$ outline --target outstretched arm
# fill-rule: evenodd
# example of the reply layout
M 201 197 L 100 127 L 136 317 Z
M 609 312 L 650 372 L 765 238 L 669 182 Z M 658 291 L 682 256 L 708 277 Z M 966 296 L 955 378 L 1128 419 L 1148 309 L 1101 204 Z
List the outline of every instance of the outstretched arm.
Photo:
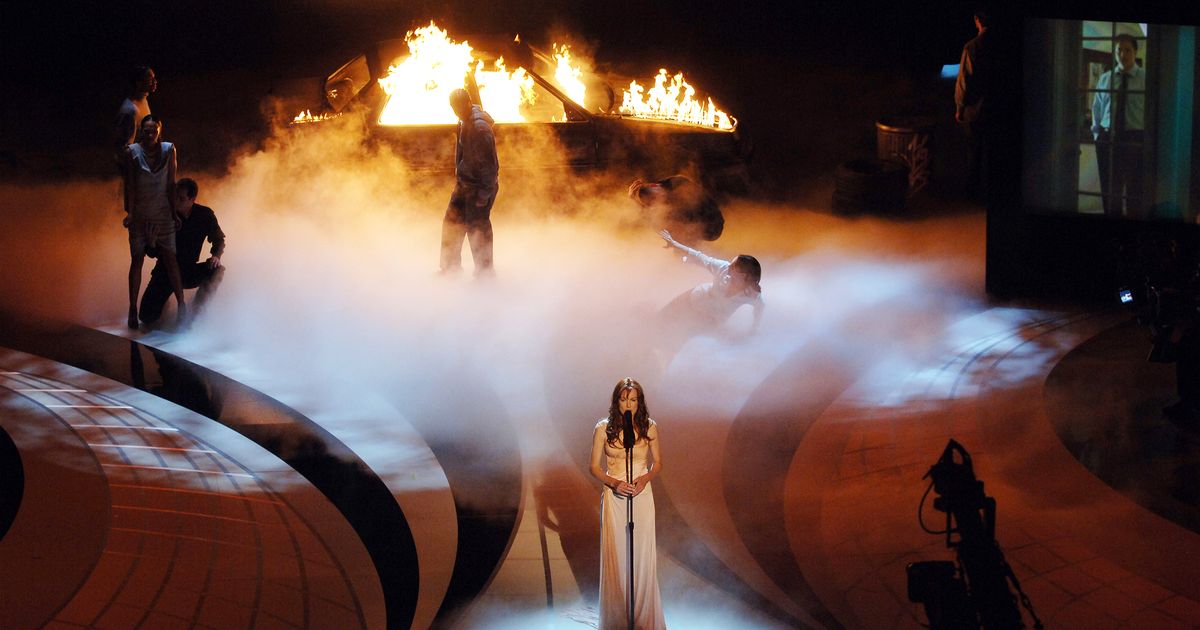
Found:
M 672 248 L 677 250 L 685 256 L 685 261 L 689 258 L 696 259 L 698 263 L 703 258 L 709 258 L 698 250 L 689 247 L 677 241 L 673 238 L 668 230 L 664 229 L 659 232 L 659 236 L 666 242 L 665 248 Z
M 704 267 L 715 275 L 723 270 L 729 263 L 725 261 L 709 256 L 698 250 L 689 247 L 675 240 L 671 235 L 668 230 L 664 229 L 659 232 L 659 236 L 666 242 L 665 248 L 672 248 L 683 254 L 683 260 L 686 262 L 691 261 Z
M 691 250 L 680 243 L 673 238 L 668 230 L 664 229 L 657 234 L 665 241 L 664 248 L 674 248 L 687 253 Z

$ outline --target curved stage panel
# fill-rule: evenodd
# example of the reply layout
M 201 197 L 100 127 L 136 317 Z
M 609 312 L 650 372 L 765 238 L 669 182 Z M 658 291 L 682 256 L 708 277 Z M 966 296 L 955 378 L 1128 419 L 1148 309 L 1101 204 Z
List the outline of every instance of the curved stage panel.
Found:
M 0 393 L 6 412 L 3 417 L 30 466 L 30 494 L 11 532 L 0 544 L 5 570 L 5 609 L 0 614 L 13 627 L 36 627 L 49 622 L 59 626 L 106 627 L 209 626 L 386 627 L 384 601 L 375 572 L 361 570 L 371 562 L 366 550 L 336 509 L 279 460 L 225 428 L 177 406 L 89 373 L 16 351 L 2 349 Z M 22 583 L 35 589 L 21 599 Z
M 472 420 L 434 403 L 411 399 L 376 402 L 367 426 L 375 427 L 366 438 L 335 412 L 318 404 L 305 414 L 213 370 L 192 363 L 155 346 L 79 326 L 40 323 L 6 315 L 1 340 L 117 378 L 137 388 L 186 407 L 231 428 L 277 456 L 330 500 L 354 528 L 354 537 L 375 554 L 358 569 L 369 579 L 381 582 L 388 627 L 452 625 L 490 583 L 514 538 L 523 498 L 520 450 L 516 441 L 493 441 L 484 452 L 466 451 L 444 429 Z M 466 401 L 488 398 L 488 385 L 460 377 Z M 400 508 L 413 511 L 412 525 Z M 355 417 L 350 420 L 361 425 L 367 418 Z M 347 447 L 356 443 L 362 455 Z M 504 422 L 496 416 L 488 422 Z
M 788 527 L 792 547 L 821 598 L 847 627 L 877 628 L 907 626 L 926 620 L 922 609 L 907 600 L 905 565 L 911 562 L 954 559 L 943 538 L 922 532 L 914 517 L 928 481 L 921 480 L 951 437 L 964 444 L 973 456 L 976 475 L 998 502 L 997 539 L 1042 622 L 1059 627 L 1191 627 L 1200 622 L 1195 570 L 1170 559 L 1200 554 L 1200 535 L 1161 520 L 1101 482 L 1073 458 L 1059 440 L 1050 417 L 1059 411 L 1050 396 L 1044 396 L 1046 378 L 1074 350 L 1122 320 L 1121 313 L 1062 313 L 1015 309 L 991 309 L 953 325 L 944 336 L 965 340 L 947 354 L 930 357 L 925 367 L 905 376 L 889 389 L 851 387 L 815 424 L 796 453 L 787 480 Z M 941 515 L 926 504 L 925 519 L 933 526 Z
M 1047 376 L 1045 396 L 1048 415 L 1060 440 L 1079 462 L 1108 485 L 1152 511 L 1198 534 L 1200 531 L 1200 421 L 1174 422 L 1163 415 L 1162 408 L 1176 401 L 1174 365 L 1146 361 L 1150 351 L 1148 332 L 1131 320 L 1110 328 L 1070 351 Z
M 444 474 L 453 497 L 457 531 L 453 571 L 438 613 L 439 623 L 451 625 L 489 585 L 507 554 L 516 533 L 524 497 L 521 454 L 516 427 L 505 415 L 499 397 L 481 376 L 464 369 L 445 379 L 432 378 L 409 389 L 435 394 L 427 398 L 413 397 L 391 400 L 392 405 L 401 410 L 425 440 Z M 485 429 L 490 437 L 487 441 L 461 439 Z M 447 397 L 437 383 L 455 382 L 453 394 Z M 491 411 L 482 421 L 477 411 L 480 407 Z
M 0 319 L 0 343 L 71 365 L 147 391 L 199 413 L 231 428 L 275 454 L 293 470 L 301 474 L 332 503 L 353 528 L 370 555 L 373 567 L 367 570 L 381 583 L 389 623 L 410 624 L 416 609 L 419 577 L 416 554 L 406 520 L 386 486 L 356 455 L 312 421 L 273 399 L 208 369 L 120 337 L 74 325 L 33 322 L 4 314 Z
M 99 461 L 82 436 L 52 410 L 35 400 L 49 396 L 45 389 L 61 389 L 19 369 L 24 362 L 6 351 L 0 351 L 0 428 L 14 445 L 21 469 L 20 503 L 14 505 L 13 520 L 0 540 L 0 564 L 7 568 L 0 572 L 0 591 L 5 593 L 2 618 L 17 627 L 39 627 L 54 618 L 55 612 L 70 602 L 100 560 L 112 518 L 110 491 Z M 11 471 L 13 461 L 5 459 L 2 466 Z M 17 479 L 6 477 L 6 503 L 9 483 Z M 70 509 L 63 509 L 64 498 L 68 496 Z
M 72 542 L 56 553 L 57 569 L 16 619 L 116 625 L 475 628 L 514 627 L 582 628 L 594 620 L 599 522 L 598 489 L 585 470 L 595 401 L 568 392 L 601 386 L 630 356 L 569 373 L 547 363 L 543 377 L 544 414 L 515 419 L 486 371 L 421 374 L 348 413 L 282 391 L 275 399 L 170 352 L 171 338 L 157 347 L 96 331 L 7 320 L 0 336 L 47 359 L 12 350 L 0 351 L 0 423 L 19 451 L 27 481 L 14 525 L 0 543 L 0 561 L 30 564 L 47 542 L 30 532 L 61 531 Z M 1198 431 L 1163 420 L 1158 409 L 1172 400 L 1171 369 L 1145 362 L 1145 337 L 1119 313 L 994 307 L 966 314 L 941 329 L 925 355 L 889 361 L 887 351 L 849 352 L 846 347 L 817 337 L 778 354 L 761 376 L 714 407 L 670 397 L 690 377 L 668 363 L 646 379 L 654 415 L 663 418 L 665 470 L 656 482 L 660 579 L 669 624 L 689 628 L 913 628 L 926 620 L 922 608 L 908 601 L 905 565 L 955 557 L 942 538 L 923 532 L 914 517 L 928 482 L 921 479 L 952 437 L 972 454 L 976 474 L 999 505 L 996 540 L 1046 627 L 1193 627 L 1200 624 L 1200 568 L 1177 559 L 1200 556 L 1192 477 Z M 407 565 L 379 571 L 379 553 L 408 554 Z M 589 352 L 567 333 L 552 341 L 563 352 Z M 57 487 L 71 487 L 72 511 L 63 512 Z M 461 439 L 481 430 L 498 440 Z M 926 504 L 926 523 L 941 515 Z M 392 517 L 407 528 L 389 531 Z

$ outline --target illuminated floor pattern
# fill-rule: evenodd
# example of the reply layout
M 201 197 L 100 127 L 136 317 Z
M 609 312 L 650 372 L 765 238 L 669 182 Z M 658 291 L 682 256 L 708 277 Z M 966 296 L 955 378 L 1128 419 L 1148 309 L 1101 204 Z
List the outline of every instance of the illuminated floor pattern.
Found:
M 257 452 L 233 433 L 176 406 L 96 376 L 8 350 L 0 355 L 0 393 L 5 427 L 19 447 L 28 475 L 23 507 L 2 545 L 6 601 L 34 600 L 18 625 L 64 628 L 196 627 L 205 628 L 262 627 L 383 627 L 375 576 L 351 575 L 347 567 L 362 566 L 366 555 L 331 504 L 314 500 L 312 489 L 266 452 Z M 48 591 L 46 582 L 27 580 L 40 571 L 43 536 L 55 541 L 56 554 L 67 546 L 73 559 L 61 573 L 41 578 L 68 582 L 48 589 L 61 594 L 61 601 L 38 601 Z M 87 536 L 62 538 L 53 525 L 63 518 L 88 522 Z M 83 468 L 63 475 L 61 468 Z M 71 483 L 89 472 L 84 483 Z
M 962 318 L 943 331 L 953 350 L 902 374 L 864 375 L 815 341 L 781 363 L 733 414 L 673 435 L 661 484 L 660 567 L 669 620 L 676 628 L 766 627 L 918 628 L 925 619 L 921 608 L 906 600 L 905 564 L 953 558 L 942 537 L 923 533 L 916 520 L 926 472 L 951 436 L 971 451 L 976 473 L 999 504 L 997 538 L 1040 619 L 1050 628 L 1186 628 L 1200 626 L 1200 565 L 1179 559 L 1200 557 L 1200 532 L 1161 516 L 1086 457 L 1104 450 L 1103 439 L 1091 435 L 1086 452 L 1063 446 L 1062 369 L 1081 347 L 1104 355 L 1103 337 L 1125 324 L 1119 314 L 993 308 Z M 470 491 L 472 469 L 445 465 L 458 456 L 434 439 L 412 475 L 442 468 L 441 482 L 409 486 L 402 476 L 382 475 L 412 534 L 424 582 L 381 581 L 362 537 L 370 519 L 345 517 L 345 501 L 328 501 L 328 482 L 311 483 L 270 452 L 268 434 L 225 425 L 137 389 L 107 379 L 103 362 L 91 361 L 91 372 L 15 351 L 0 352 L 0 422 L 21 452 L 27 483 L 18 518 L 0 546 L 5 591 L 26 595 L 5 598 L 0 616 L 25 627 L 163 627 L 385 627 L 390 589 L 407 584 L 414 592 L 408 614 L 423 628 L 435 617 L 452 627 L 579 627 L 593 617 L 598 531 L 597 490 L 582 469 L 579 448 L 523 458 L 514 495 L 483 507 Z M 756 492 L 741 492 L 721 472 L 736 465 Z M 1135 372 L 1153 368 L 1116 352 L 1117 369 Z M 687 454 L 716 448 L 723 455 L 721 468 Z M 424 419 L 395 434 L 418 444 Z M 334 431 L 349 450 L 365 450 L 365 441 Z M 578 444 L 578 427 L 562 427 L 561 444 Z M 924 522 L 936 528 L 939 514 L 925 505 Z M 463 560 L 464 548 L 499 550 Z M 208 415 L 229 420 L 228 405 Z M 454 596 L 465 605 L 443 607 Z

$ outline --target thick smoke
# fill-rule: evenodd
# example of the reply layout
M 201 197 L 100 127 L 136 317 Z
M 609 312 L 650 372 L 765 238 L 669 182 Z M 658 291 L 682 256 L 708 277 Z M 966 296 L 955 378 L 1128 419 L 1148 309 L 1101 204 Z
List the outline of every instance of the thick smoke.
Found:
M 226 276 L 217 296 L 186 332 L 151 332 L 144 340 L 243 381 L 326 423 L 386 479 L 418 479 L 411 467 L 424 456 L 387 439 L 404 419 L 418 427 L 425 441 L 487 445 L 497 433 L 515 437 L 528 470 L 566 453 L 579 464 L 586 458 L 592 424 L 606 413 L 611 386 L 624 375 L 640 379 L 667 441 L 705 423 L 728 424 L 766 378 L 816 340 L 862 371 L 886 363 L 899 371 L 940 350 L 942 328 L 982 298 L 983 220 L 974 214 L 908 222 L 867 218 L 841 218 L 817 211 L 824 199 L 779 206 L 740 200 L 725 204 L 726 232 L 703 249 L 719 257 L 753 254 L 762 262 L 765 316 L 758 332 L 749 335 L 750 313 L 739 313 L 727 324 L 668 350 L 655 346 L 663 325 L 656 312 L 678 294 L 712 278 L 669 253 L 626 192 L 624 178 L 502 165 L 500 192 L 494 211 L 496 277 L 473 279 L 467 247 L 462 276 L 437 275 L 441 222 L 453 176 L 410 169 L 387 145 L 371 139 L 357 120 L 349 115 L 319 127 L 278 131 L 263 148 L 238 155 L 224 174 L 179 173 L 199 180 L 199 202 L 214 208 L 227 235 Z M 124 321 L 127 248 L 115 179 L 0 188 L 1 308 L 116 329 Z M 550 139 L 526 150 L 530 156 L 559 150 Z M 671 479 L 668 461 L 663 483 L 685 486 L 687 478 Z

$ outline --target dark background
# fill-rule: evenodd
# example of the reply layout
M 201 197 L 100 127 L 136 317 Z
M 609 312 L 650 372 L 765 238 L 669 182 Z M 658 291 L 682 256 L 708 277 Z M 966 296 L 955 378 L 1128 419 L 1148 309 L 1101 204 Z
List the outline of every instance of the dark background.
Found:
M 219 170 L 237 146 L 255 142 L 265 130 L 259 105 L 275 84 L 285 79 L 326 74 L 374 41 L 398 37 L 432 19 L 458 39 L 474 33 L 515 33 L 545 45 L 555 33 L 569 33 L 591 49 L 596 59 L 627 75 L 649 79 L 660 67 L 685 71 L 689 80 L 739 119 L 741 129 L 756 143 L 755 178 L 763 195 L 790 196 L 808 192 L 815 180 L 854 153 L 871 154 L 874 144 L 874 121 L 882 116 L 917 112 L 951 114 L 952 82 L 936 82 L 941 64 L 956 63 L 962 44 L 974 34 L 971 3 L 943 0 L 883 4 L 863 1 L 794 3 L 640 2 L 368 2 L 363 0 L 281 1 L 188 0 L 173 2 L 5 2 L 0 10 L 3 105 L 0 140 L 0 177 L 7 179 L 109 175 L 103 148 L 131 68 L 142 62 L 155 68 L 160 84 L 151 106 L 165 120 L 165 135 L 181 146 L 181 169 Z
M 374 41 L 399 37 L 433 19 L 459 39 L 475 33 L 516 33 L 543 46 L 562 31 L 582 40 L 598 61 L 625 75 L 650 78 L 660 66 L 685 71 L 690 81 L 739 119 L 739 128 L 756 146 L 751 170 L 756 198 L 785 200 L 815 209 L 828 208 L 834 168 L 845 160 L 875 153 L 875 121 L 885 116 L 923 114 L 937 117 L 933 168 L 943 194 L 954 197 L 950 166 L 962 165 L 961 141 L 952 121 L 953 81 L 937 78 L 941 65 L 957 62 L 962 45 L 975 34 L 971 18 L 977 3 L 949 0 L 779 2 L 529 1 L 511 3 L 337 0 L 236 2 L 229 0 L 185 0 L 173 2 L 6 2 L 0 5 L 0 183 L 114 176 L 106 144 L 116 108 L 125 95 L 129 69 L 140 62 L 156 68 L 160 84 L 151 106 L 165 121 L 165 136 L 181 146 L 181 171 L 222 172 L 235 154 L 256 147 L 268 131 L 261 105 L 274 87 L 291 78 L 323 76 Z M 1112 297 L 1117 246 L 1148 230 L 1193 239 L 1193 226 L 1115 221 L 1097 217 L 1036 217 L 1024 212 L 1019 195 L 1020 125 L 1005 133 L 994 164 L 997 193 L 988 201 L 988 289 L 995 295 L 1107 300 Z M 1018 50 L 1021 19 L 1027 16 L 1155 22 L 1197 23 L 1195 2 L 1039 2 L 1020 0 L 994 4 L 994 11 Z M 1020 62 L 1013 58 L 1011 84 L 1016 105 L 1006 114 L 1019 123 Z

